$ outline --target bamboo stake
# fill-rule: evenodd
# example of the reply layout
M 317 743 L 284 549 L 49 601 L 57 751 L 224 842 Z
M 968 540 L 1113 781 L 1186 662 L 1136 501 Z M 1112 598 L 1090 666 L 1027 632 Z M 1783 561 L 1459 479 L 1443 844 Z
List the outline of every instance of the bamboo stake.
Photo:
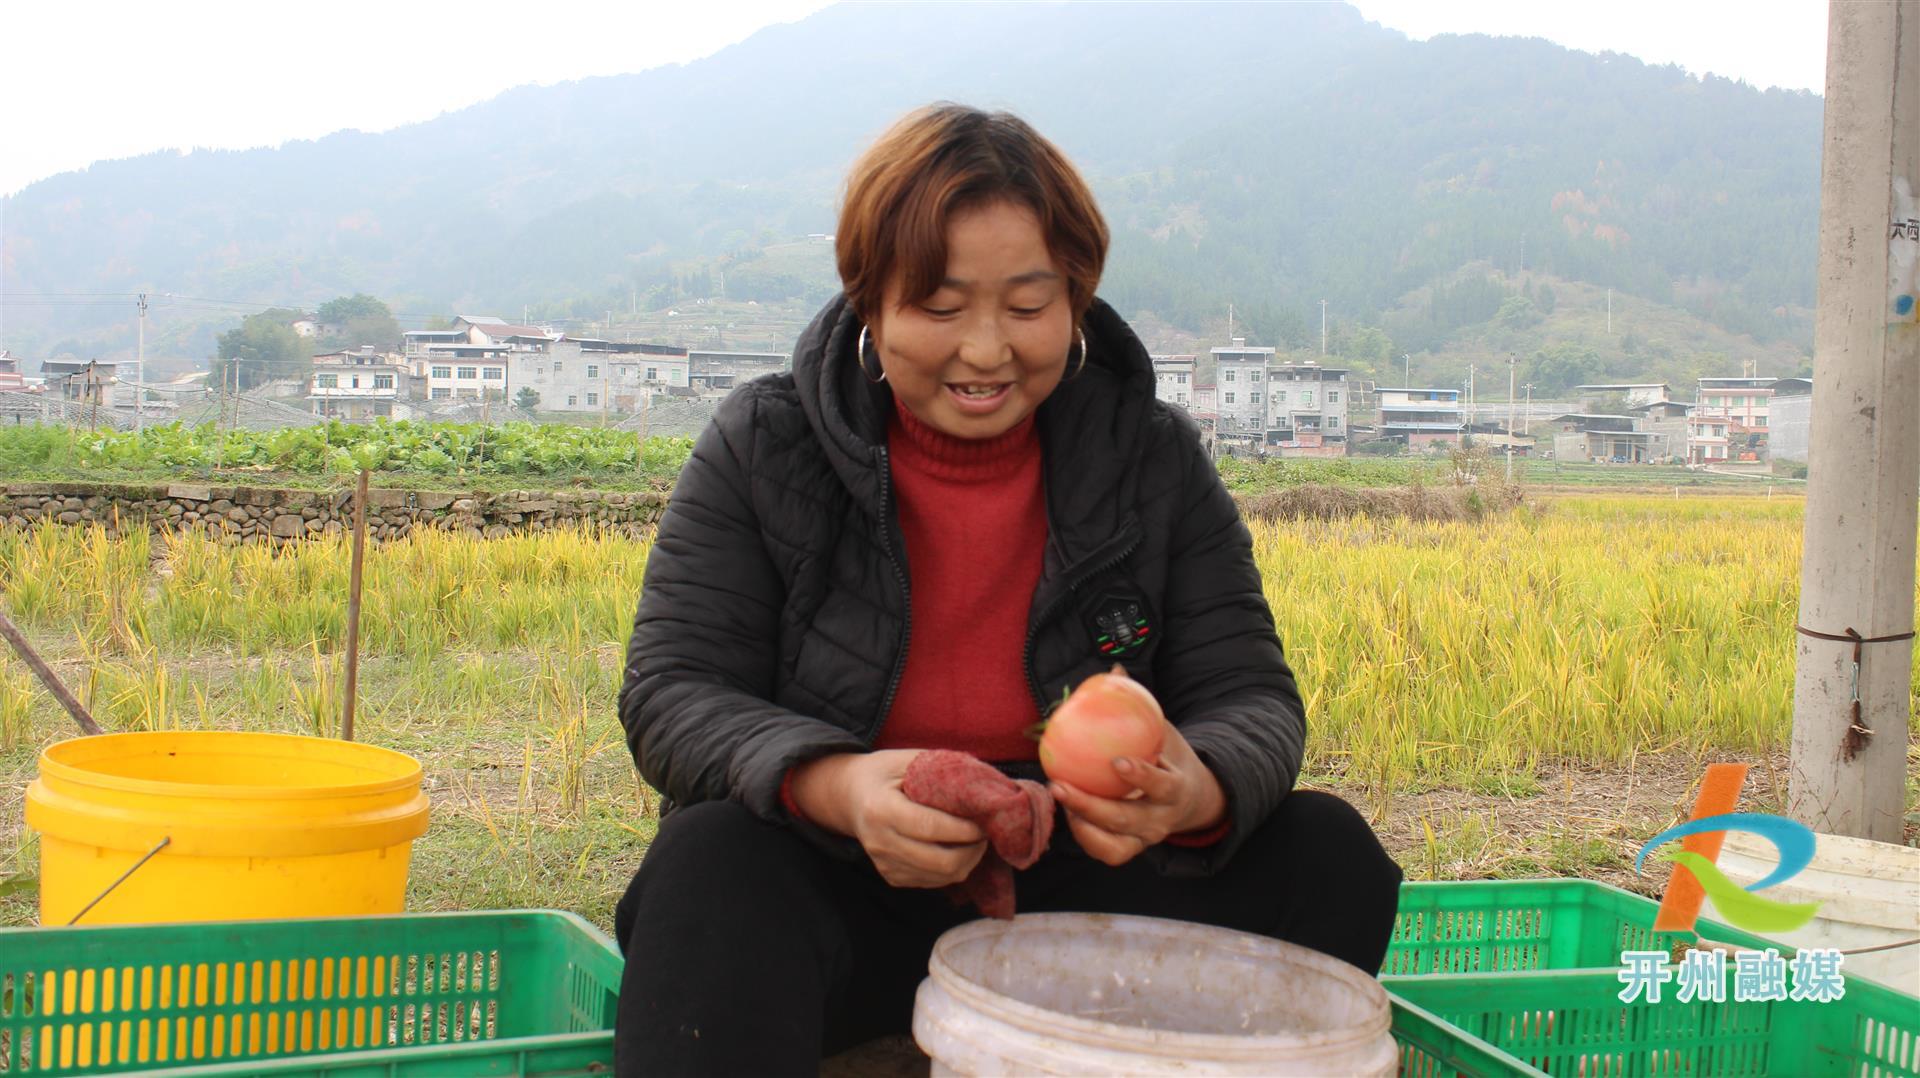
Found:
M 20 630 L 4 613 L 0 613 L 0 632 L 28 666 L 68 712 L 87 735 L 97 735 L 104 732 L 82 704 L 71 693 L 31 645 Z

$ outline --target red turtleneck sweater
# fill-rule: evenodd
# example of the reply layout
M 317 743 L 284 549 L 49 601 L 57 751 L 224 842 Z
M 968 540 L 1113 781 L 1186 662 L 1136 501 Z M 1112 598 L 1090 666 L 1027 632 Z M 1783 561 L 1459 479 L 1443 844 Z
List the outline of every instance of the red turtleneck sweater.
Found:
M 995 439 L 960 439 L 927 426 L 897 401 L 888 433 L 891 474 L 911 579 L 910 640 L 904 671 L 875 748 L 940 748 L 964 751 L 988 761 L 1036 759 L 1036 743 L 1026 733 L 1040 718 L 1022 661 L 1031 601 L 1041 573 L 1047 526 L 1039 440 L 1033 416 Z
M 910 637 L 904 670 L 875 749 L 953 749 L 990 761 L 1035 760 L 1038 743 L 1027 732 L 1040 718 L 1023 664 L 1030 604 L 1041 574 L 1047 529 L 1040 444 L 1033 416 L 993 440 L 960 439 L 925 425 L 897 401 L 887 434 L 891 474 L 910 575 Z M 1198 847 L 1213 844 L 1228 832 L 1226 820 L 1212 829 L 1169 837 L 1172 844 Z M 780 793 L 785 809 L 798 816 L 789 773 Z

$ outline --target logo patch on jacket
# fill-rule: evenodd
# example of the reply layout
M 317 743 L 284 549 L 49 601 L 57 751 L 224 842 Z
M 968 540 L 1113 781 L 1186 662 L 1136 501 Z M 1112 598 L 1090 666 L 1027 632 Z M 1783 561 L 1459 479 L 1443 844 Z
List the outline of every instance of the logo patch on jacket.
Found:
M 1143 648 L 1153 637 L 1155 629 L 1143 599 L 1136 595 L 1108 593 L 1099 596 L 1088 608 L 1087 620 L 1096 646 L 1102 657 L 1118 658 Z

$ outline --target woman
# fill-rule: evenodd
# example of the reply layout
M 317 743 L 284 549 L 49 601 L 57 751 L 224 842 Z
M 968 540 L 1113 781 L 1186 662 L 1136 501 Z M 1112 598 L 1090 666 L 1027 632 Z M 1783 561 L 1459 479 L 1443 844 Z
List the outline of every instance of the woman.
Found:
M 1115 762 L 1140 795 L 1111 801 L 1053 783 L 1066 823 L 1043 860 L 1017 877 L 1018 907 L 1138 913 L 1211 923 L 1292 940 L 1376 971 L 1390 935 L 1400 873 L 1355 810 L 1330 795 L 1291 791 L 1302 757 L 1304 711 L 1252 558 L 1250 536 L 1185 414 L 1156 401 L 1150 357 L 1119 316 L 1094 297 L 1109 237 L 1088 188 L 1059 151 L 1017 118 L 944 104 L 907 116 L 854 165 L 835 243 L 844 289 L 797 342 L 792 374 L 758 379 L 725 400 L 682 473 L 651 552 L 619 705 L 640 772 L 673 806 L 616 916 L 626 954 L 616 1052 L 622 1073 L 810 1074 L 823 1054 L 906 1028 L 934 938 L 970 917 L 939 890 L 965 878 L 986 849 L 978 826 L 908 800 L 900 778 L 920 750 L 960 749 L 1023 777 L 1040 777 L 1029 731 L 1050 699 L 1114 661 L 1098 640 L 1118 620 L 1138 629 L 1122 662 L 1159 699 L 1170 722 L 1160 757 Z

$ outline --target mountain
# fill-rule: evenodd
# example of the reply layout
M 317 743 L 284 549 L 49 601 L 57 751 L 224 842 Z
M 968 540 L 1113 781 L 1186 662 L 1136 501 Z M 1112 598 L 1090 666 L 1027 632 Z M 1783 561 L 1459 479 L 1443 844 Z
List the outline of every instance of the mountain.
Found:
M 1486 265 L 1504 282 L 1535 273 L 1679 308 L 1752 341 L 1805 345 L 1813 296 L 1821 100 L 1527 40 L 1452 35 L 1415 43 L 1339 4 L 1188 4 L 840 5 L 684 66 L 507 92 L 484 104 L 382 134 L 346 132 L 272 149 L 153 154 L 52 177 L 0 202 L 0 288 L 8 297 L 4 343 L 16 353 L 131 345 L 126 306 L 34 303 L 34 294 L 146 291 L 174 296 L 160 342 L 199 348 L 246 303 L 304 303 L 367 291 L 414 315 L 533 307 L 551 312 L 665 305 L 695 293 L 689 267 L 730 266 L 768 302 L 810 303 L 833 282 L 819 273 L 751 273 L 762 249 L 833 228 L 836 185 L 860 147 L 906 109 L 938 98 L 1016 109 L 1061 144 L 1092 179 L 1116 235 L 1103 293 L 1120 308 L 1191 332 L 1208 331 L 1234 302 L 1241 331 L 1270 344 L 1317 345 L 1322 298 L 1337 326 L 1379 325 L 1404 350 L 1445 350 L 1449 336 L 1486 319 L 1484 288 L 1450 308 L 1464 266 Z

